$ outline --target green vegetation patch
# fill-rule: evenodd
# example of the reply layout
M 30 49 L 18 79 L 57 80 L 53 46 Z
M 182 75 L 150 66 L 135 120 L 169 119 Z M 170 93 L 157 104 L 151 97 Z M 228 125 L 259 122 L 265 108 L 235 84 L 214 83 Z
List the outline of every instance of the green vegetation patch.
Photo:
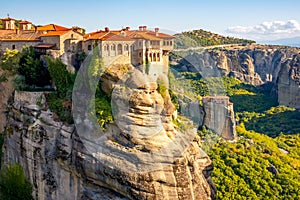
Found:
M 234 44 L 243 44 L 243 45 L 255 43 L 256 42 L 252 40 L 242 39 L 232 37 L 228 37 L 220 35 L 207 31 L 200 29 L 196 30 L 184 32 L 180 34 L 176 34 L 175 44 L 175 48 L 186 48 L 200 46 L 211 46 L 215 45 Z
M 23 169 L 21 165 L 17 163 L 13 164 L 8 165 L 0 171 L 0 199 L 7 200 L 33 200 L 32 193 L 32 187 L 30 183 L 26 178 L 24 174 Z
M 229 143 L 222 140 L 213 145 L 208 153 L 215 166 L 212 176 L 213 181 L 218 189 L 217 193 L 218 199 L 299 199 L 300 193 L 300 175 L 299 171 L 300 163 L 300 149 L 299 135 L 290 135 L 288 136 L 282 135 L 275 139 L 269 137 L 253 131 L 247 131 L 242 124 L 236 128 L 240 137 L 239 141 L 235 143 Z

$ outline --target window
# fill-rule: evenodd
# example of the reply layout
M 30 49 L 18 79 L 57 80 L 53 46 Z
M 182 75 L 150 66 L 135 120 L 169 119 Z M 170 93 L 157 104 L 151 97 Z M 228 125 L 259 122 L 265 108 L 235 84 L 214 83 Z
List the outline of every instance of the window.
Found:
M 108 45 L 105 45 L 104 47 L 104 51 L 108 51 L 109 49 Z
M 166 45 L 166 41 L 163 41 L 163 45 L 165 46 Z
M 139 56 L 140 57 L 142 57 L 142 53 L 140 51 Z
M 15 45 L 12 45 L 12 49 L 14 50 L 15 49 Z
M 157 53 L 157 61 L 160 61 L 160 55 L 161 54 Z
M 139 42 L 139 46 L 142 46 L 142 42 Z
M 170 41 L 170 46 L 172 46 L 172 41 Z
M 88 51 L 91 51 L 92 50 L 92 46 L 90 45 L 88 45 Z
M 71 34 L 71 38 L 75 37 L 73 36 L 75 35 Z
M 114 43 L 111 47 L 111 50 L 114 51 L 115 51 L 115 48 L 116 50 Z
M 124 48 L 126 52 L 127 51 L 129 50 L 129 45 L 127 43 Z
M 117 48 L 118 52 L 118 55 L 122 55 L 123 51 L 122 53 L 123 46 L 122 48 L 122 44 L 118 44 Z

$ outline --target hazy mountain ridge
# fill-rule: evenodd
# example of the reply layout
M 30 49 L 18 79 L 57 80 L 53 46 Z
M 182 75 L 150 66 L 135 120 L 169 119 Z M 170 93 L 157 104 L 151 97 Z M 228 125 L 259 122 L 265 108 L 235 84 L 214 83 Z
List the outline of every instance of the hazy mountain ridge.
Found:
M 279 45 L 295 47 L 300 47 L 300 35 L 299 37 L 285 38 L 275 40 L 271 40 L 259 41 L 258 42 L 262 44 Z

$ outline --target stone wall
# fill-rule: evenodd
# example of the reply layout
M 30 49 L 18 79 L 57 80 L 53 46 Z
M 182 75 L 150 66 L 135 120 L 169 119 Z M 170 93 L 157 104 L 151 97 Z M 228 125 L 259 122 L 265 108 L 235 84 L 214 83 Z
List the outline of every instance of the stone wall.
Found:
M 1 41 L 0 44 L 0 51 L 5 51 L 7 49 L 13 49 L 13 44 L 15 47 L 15 49 L 18 49 L 16 50 L 21 51 L 23 47 L 35 46 L 36 45 L 41 42 L 37 41 L 15 41 L 11 40 L 13 41 Z
M 41 39 L 45 44 L 55 44 L 54 50 L 59 50 L 60 54 L 61 55 L 66 52 L 74 52 L 74 53 L 78 52 L 82 50 L 82 46 L 81 46 L 83 38 L 83 35 L 80 34 L 74 31 L 68 31 L 68 32 L 62 35 L 58 36 L 42 36 Z

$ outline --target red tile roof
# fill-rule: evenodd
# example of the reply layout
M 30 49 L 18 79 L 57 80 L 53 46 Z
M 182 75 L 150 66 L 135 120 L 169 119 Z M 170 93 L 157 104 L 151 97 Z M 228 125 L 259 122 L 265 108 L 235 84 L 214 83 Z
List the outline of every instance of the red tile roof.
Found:
M 105 41 L 129 41 L 134 40 L 126 36 L 120 35 L 115 34 L 110 32 L 110 33 L 103 36 L 100 40 Z
M 84 35 L 84 39 L 86 40 L 93 39 L 99 39 L 103 37 L 104 36 L 110 32 L 106 32 L 101 30 L 100 31 L 94 32 L 89 33 Z
M 33 24 L 31 22 L 24 20 L 20 22 L 18 23 L 20 24 Z
M 3 21 L 8 21 L 15 20 L 15 19 L 9 17 L 1 19 Z
M 47 24 L 49 25 L 41 26 L 37 27 L 37 31 L 61 31 L 70 30 L 70 29 L 65 27 L 54 24 Z
M 39 35 L 42 37 L 56 36 L 60 36 L 65 34 L 69 32 L 70 31 L 72 30 L 65 30 L 63 31 L 50 31 L 44 34 Z
M 160 38 L 150 35 L 145 32 L 135 31 L 127 31 L 128 38 L 129 37 L 133 39 L 139 39 L 154 40 L 161 40 Z
M 33 31 L 20 31 L 16 32 L 16 30 L 0 30 L 0 41 L 39 41 L 39 37 L 40 33 Z
M 87 33 L 84 37 L 85 40 L 95 39 L 94 40 L 120 40 L 127 40 L 140 39 L 153 40 L 172 39 L 176 37 L 163 33 L 159 32 L 157 33 L 153 31 L 149 30 L 142 30 L 144 31 L 136 30 L 123 29 L 121 30 L 110 30 L 107 28 L 105 29 L 108 31 L 103 31 L 101 30 L 96 32 L 92 32 L 88 34 Z M 122 36 L 121 34 L 123 30 L 125 32 L 125 36 Z

